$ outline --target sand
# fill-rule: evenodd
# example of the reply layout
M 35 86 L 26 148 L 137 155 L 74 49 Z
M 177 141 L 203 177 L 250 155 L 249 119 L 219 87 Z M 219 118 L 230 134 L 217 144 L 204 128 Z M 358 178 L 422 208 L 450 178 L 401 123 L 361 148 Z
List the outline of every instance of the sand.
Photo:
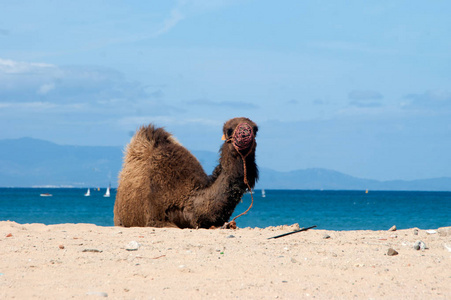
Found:
M 137 228 L 101 227 L 90 224 L 64 224 L 47 226 L 42 224 L 21 224 L 5 221 L 0 223 L 0 299 L 79 299 L 108 297 L 118 299 L 314 299 L 451 299 L 451 227 L 441 228 L 434 233 L 412 229 L 393 231 L 331 231 L 313 229 L 276 239 L 266 238 L 294 230 L 297 225 L 258 229 L 247 228 L 232 230 L 184 230 L 168 228 Z M 415 251 L 414 242 L 422 240 L 429 249 Z M 133 241 L 139 244 L 138 250 L 129 251 L 127 245 Z M 393 256 L 387 255 L 390 247 L 399 253 Z

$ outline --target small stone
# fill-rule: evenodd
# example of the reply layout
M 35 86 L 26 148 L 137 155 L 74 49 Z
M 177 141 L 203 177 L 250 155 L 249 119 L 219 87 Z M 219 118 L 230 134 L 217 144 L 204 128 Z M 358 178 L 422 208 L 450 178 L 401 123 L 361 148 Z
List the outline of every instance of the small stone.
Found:
M 192 273 L 192 271 L 189 267 L 188 269 L 185 265 L 179 265 L 179 271 L 183 273 Z
M 323 239 L 327 239 L 331 238 L 331 236 L 327 234 L 324 234 L 323 237 Z
M 414 235 L 418 235 L 419 232 L 418 229 L 414 229 Z
M 398 255 L 398 252 L 392 248 L 389 248 L 387 252 L 388 257 L 389 256 L 393 256 Z
M 234 235 L 230 235 L 225 238 L 235 238 L 235 236 Z
M 426 233 L 429 234 L 435 234 L 438 232 L 435 230 L 426 230 Z
M 99 253 L 104 252 L 102 250 L 94 249 L 85 249 L 81 252 L 88 252 Z
M 355 267 L 365 267 L 365 264 L 356 264 Z
M 423 241 L 417 240 L 414 244 L 413 248 L 416 250 L 420 250 L 425 251 L 423 250 L 428 249 L 426 245 Z
M 387 231 L 396 231 L 397 229 L 396 225 L 394 225 Z
M 65 248 L 64 245 L 59 245 L 59 249 L 64 249 Z
M 131 241 L 131 243 L 130 241 L 126 247 L 126 250 L 129 251 L 135 251 L 139 249 L 140 245 L 139 243 L 135 241 Z
M 86 295 L 91 296 L 97 296 L 104 297 L 108 297 L 108 294 L 104 292 L 87 292 Z
M 10 237 L 14 236 L 10 233 L 6 235 L 6 237 Z

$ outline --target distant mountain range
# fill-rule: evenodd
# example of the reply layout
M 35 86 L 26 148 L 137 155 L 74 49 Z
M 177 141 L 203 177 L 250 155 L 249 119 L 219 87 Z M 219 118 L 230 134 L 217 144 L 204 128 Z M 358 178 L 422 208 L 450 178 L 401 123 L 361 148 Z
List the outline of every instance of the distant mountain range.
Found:
M 451 191 L 451 178 L 447 177 L 415 180 L 410 181 L 402 180 L 378 181 L 379 180 L 364 179 L 355 177 L 331 170 L 318 168 L 299 170 L 288 172 L 278 172 L 262 168 L 261 173 L 260 188 L 271 189 L 296 189 L 319 190 L 363 190 L 422 191 Z
M 55 144 L 47 141 L 29 138 L 0 140 L 0 187 L 34 187 L 38 186 L 75 187 L 104 187 L 111 183 L 113 187 L 117 187 L 117 178 L 122 165 L 123 151 L 121 147 L 68 146 Z M 344 190 L 405 190 L 428 191 L 451 191 L 451 178 L 447 177 L 406 181 L 402 180 L 382 181 L 358 178 L 335 171 L 326 169 L 307 169 L 288 172 L 279 172 L 260 166 L 260 180 L 255 188 L 274 189 Z M 211 173 L 218 161 L 218 153 L 206 151 L 193 151 L 207 173 Z

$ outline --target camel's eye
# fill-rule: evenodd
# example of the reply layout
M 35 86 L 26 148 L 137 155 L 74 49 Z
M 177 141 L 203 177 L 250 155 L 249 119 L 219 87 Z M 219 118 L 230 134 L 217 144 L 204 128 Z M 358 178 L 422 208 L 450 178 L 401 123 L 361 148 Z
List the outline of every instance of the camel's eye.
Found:
M 233 129 L 228 129 L 227 132 L 227 136 L 230 137 L 231 137 L 233 133 Z

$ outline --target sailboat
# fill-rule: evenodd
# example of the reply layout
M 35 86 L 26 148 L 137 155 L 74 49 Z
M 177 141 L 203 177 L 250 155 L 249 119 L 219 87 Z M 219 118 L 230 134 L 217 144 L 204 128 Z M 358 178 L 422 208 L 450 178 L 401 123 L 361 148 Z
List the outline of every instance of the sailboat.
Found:
M 110 184 L 107 189 L 105 195 L 104 193 L 104 197 L 110 197 Z
M 87 197 L 88 196 L 90 196 L 90 189 L 88 188 L 87 192 L 83 195 Z
M 262 189 L 261 194 L 262 192 L 262 196 L 263 198 L 266 197 L 266 194 L 264 189 Z

